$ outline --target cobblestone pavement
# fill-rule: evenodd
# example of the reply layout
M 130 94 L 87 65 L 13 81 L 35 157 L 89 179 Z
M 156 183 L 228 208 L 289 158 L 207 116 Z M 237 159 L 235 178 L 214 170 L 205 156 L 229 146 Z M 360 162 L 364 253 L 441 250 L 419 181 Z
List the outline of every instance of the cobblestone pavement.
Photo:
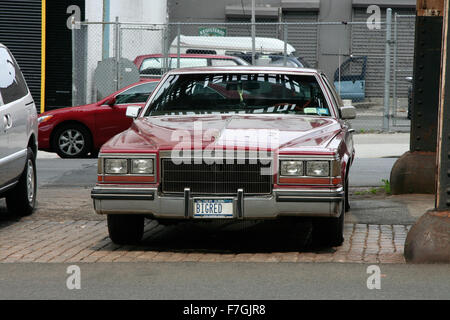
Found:
M 410 225 L 396 224 L 349 223 L 345 225 L 345 240 L 342 246 L 334 248 L 321 248 L 308 241 L 311 229 L 306 224 L 293 224 L 291 220 L 286 219 L 286 223 L 266 222 L 255 223 L 247 222 L 231 224 L 227 223 L 184 223 L 172 226 L 163 226 L 154 221 L 146 220 L 144 239 L 139 246 L 120 246 L 112 243 L 107 234 L 106 217 L 94 213 L 90 196 L 90 188 L 39 188 L 37 209 L 33 215 L 19 219 L 7 216 L 4 200 L 0 200 L 0 263 L 24 262 L 95 262 L 156 261 L 160 262 L 193 261 L 216 262 L 226 261 L 247 262 L 345 262 L 368 263 L 404 263 L 403 248 Z M 351 223 L 352 210 L 347 215 Z M 362 196 L 352 196 L 356 199 Z
M 289 236 L 294 232 L 272 229 L 270 233 L 259 230 L 268 226 L 242 226 L 235 230 L 217 230 L 209 226 L 204 229 L 190 223 L 174 226 L 164 227 L 152 221 L 146 225 L 144 240 L 139 246 L 121 246 L 113 244 L 107 236 L 106 221 L 84 220 L 73 220 L 57 221 L 45 219 L 37 220 L 25 219 L 18 222 L 9 222 L 0 225 L 0 263 L 23 262 L 113 262 L 151 261 L 166 262 L 189 261 L 218 262 L 225 261 L 248 262 L 346 262 L 369 263 L 404 263 L 403 252 L 404 243 L 409 226 L 399 225 L 345 224 L 345 242 L 341 247 L 331 248 L 296 247 Z

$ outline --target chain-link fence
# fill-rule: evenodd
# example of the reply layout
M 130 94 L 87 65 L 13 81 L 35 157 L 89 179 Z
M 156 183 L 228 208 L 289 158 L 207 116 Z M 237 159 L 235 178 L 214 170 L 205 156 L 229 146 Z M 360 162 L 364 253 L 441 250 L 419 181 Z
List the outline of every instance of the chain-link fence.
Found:
M 158 78 L 170 69 L 184 67 L 239 65 L 246 64 L 320 68 L 327 74 L 346 103 L 351 103 L 357 107 L 358 118 L 353 121 L 353 127 L 358 131 L 385 130 L 409 130 L 409 122 L 407 118 L 408 98 L 411 94 L 410 83 L 405 79 L 412 74 L 414 43 L 414 16 L 396 14 L 389 11 L 375 27 L 369 28 L 366 15 L 355 14 L 351 22 L 321 22 L 310 20 L 300 21 L 286 17 L 281 21 L 251 23 L 231 20 L 222 23 L 212 22 L 184 22 L 163 24 L 125 23 L 117 21 L 108 23 L 94 22 L 77 22 L 73 32 L 73 106 L 95 102 L 140 79 Z M 334 38 L 335 32 L 349 34 L 349 43 L 338 42 Z

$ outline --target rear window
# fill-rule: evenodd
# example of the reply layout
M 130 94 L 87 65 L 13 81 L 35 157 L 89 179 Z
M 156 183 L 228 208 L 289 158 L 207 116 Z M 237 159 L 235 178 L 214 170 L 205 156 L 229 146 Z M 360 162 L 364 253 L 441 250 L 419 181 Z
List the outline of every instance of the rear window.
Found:
M 153 57 L 151 58 L 144 59 L 141 65 L 140 70 L 140 74 L 147 74 L 162 75 L 162 63 L 164 58 L 160 57 Z M 180 57 L 180 68 L 197 67 L 204 67 L 208 66 L 208 62 L 206 58 L 192 58 Z M 170 69 L 174 69 L 177 68 L 177 62 L 178 58 L 170 58 Z M 227 64 L 230 65 L 237 65 L 236 64 Z
M 207 60 L 206 58 L 180 58 L 180 68 L 197 67 L 205 67 L 208 65 Z M 178 58 L 171 58 L 171 68 L 177 68 L 177 62 Z
M 211 58 L 211 65 L 214 66 L 237 66 L 238 64 L 237 62 L 231 59 L 217 59 L 213 58 L 212 60 Z
M 15 60 L 10 53 L 6 48 L 0 47 L 0 92 L 4 105 L 19 99 L 27 95 L 28 91 L 26 83 L 20 70 Z
M 240 113 L 249 114 L 257 113 L 268 114 L 295 114 L 325 116 L 330 116 L 330 110 L 320 86 L 313 75 L 261 74 L 182 74 L 169 76 L 156 94 L 150 106 L 146 111 L 146 115 L 227 113 L 226 114 Z

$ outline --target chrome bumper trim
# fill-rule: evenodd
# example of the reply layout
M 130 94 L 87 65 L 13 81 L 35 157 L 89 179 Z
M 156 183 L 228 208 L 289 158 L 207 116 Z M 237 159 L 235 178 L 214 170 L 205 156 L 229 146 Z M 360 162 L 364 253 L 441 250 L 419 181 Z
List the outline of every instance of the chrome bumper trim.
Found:
M 274 189 L 271 195 L 251 196 L 246 196 L 241 188 L 233 197 L 235 212 L 235 219 L 272 219 L 282 216 L 311 216 L 336 217 L 340 215 L 343 203 L 343 189 L 342 187 L 323 190 Z M 99 214 L 146 214 L 154 218 L 183 219 L 193 219 L 191 212 L 193 200 L 190 190 L 186 188 L 183 196 L 170 196 L 159 194 L 156 188 L 134 187 L 127 187 L 115 185 L 105 186 L 98 185 L 91 192 L 95 211 Z M 216 198 L 221 195 L 204 195 L 203 198 Z
M 155 191 L 157 190 L 151 189 L 118 189 L 108 188 L 102 189 L 98 188 L 94 188 L 91 192 L 91 199 L 112 200 L 155 200 Z

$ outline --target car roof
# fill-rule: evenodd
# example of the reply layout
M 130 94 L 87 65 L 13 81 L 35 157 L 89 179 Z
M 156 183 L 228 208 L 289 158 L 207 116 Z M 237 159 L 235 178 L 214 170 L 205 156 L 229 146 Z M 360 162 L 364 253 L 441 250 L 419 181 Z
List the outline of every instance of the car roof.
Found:
M 192 36 L 180 35 L 175 37 L 170 47 L 175 47 L 179 40 L 181 47 L 189 47 L 197 49 L 224 50 L 239 51 L 247 51 L 251 50 L 252 37 L 218 36 Z M 286 43 L 282 40 L 276 38 L 260 37 L 255 37 L 255 45 L 260 51 L 267 52 L 283 52 L 285 44 L 288 54 L 295 52 L 295 48 L 288 43 Z
M 196 67 L 186 68 L 174 69 L 168 72 L 168 74 L 185 74 L 208 73 L 249 73 L 247 72 L 256 73 L 311 73 L 318 74 L 322 73 L 317 69 L 305 68 L 292 67 L 276 66 L 271 67 L 269 66 L 251 66 L 236 66 L 214 67 Z
M 151 82 L 157 82 L 161 80 L 160 78 L 156 79 L 152 78 L 148 79 L 144 78 L 138 81 L 121 88 L 113 93 L 116 93 L 121 92 L 126 90 L 127 89 L 132 87 L 135 86 L 146 83 Z

